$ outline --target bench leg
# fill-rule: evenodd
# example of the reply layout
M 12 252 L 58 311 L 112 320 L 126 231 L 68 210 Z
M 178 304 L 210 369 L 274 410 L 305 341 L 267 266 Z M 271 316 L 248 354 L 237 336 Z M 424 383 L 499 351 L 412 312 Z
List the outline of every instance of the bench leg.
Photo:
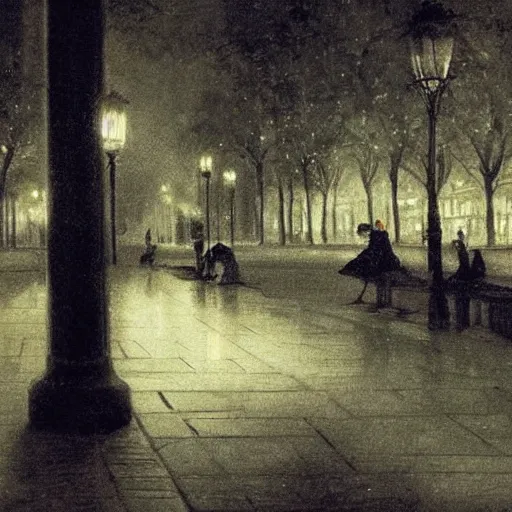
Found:
M 377 308 L 391 307 L 392 303 L 392 289 L 389 280 L 385 280 L 383 281 L 378 281 L 376 285 L 377 304 Z

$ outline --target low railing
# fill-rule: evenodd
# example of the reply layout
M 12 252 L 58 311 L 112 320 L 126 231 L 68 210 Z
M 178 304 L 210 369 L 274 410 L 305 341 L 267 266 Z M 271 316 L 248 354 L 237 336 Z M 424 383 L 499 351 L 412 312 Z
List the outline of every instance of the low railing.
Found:
M 481 280 L 475 281 L 448 281 L 446 288 L 449 301 L 451 316 L 457 330 L 461 331 L 471 326 L 481 325 L 507 338 L 512 339 L 512 287 L 500 285 Z M 377 308 L 393 307 L 393 289 L 412 289 L 428 293 L 429 288 L 427 280 L 413 274 L 396 278 L 398 274 L 391 272 L 386 272 L 373 281 L 376 287 L 376 303 Z
M 448 294 L 452 297 L 455 307 L 455 318 L 457 329 L 462 330 L 473 325 L 482 325 L 507 338 L 512 339 L 512 288 L 492 283 L 483 280 L 474 282 L 458 282 L 450 283 L 447 289 Z

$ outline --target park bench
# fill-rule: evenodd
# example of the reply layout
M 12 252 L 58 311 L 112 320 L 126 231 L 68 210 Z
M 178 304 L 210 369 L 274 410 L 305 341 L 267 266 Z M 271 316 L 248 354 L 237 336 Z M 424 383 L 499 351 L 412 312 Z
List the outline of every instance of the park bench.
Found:
M 475 281 L 457 281 L 447 282 L 446 290 L 452 317 L 458 330 L 463 330 L 471 326 L 483 326 L 507 338 L 512 339 L 512 288 L 482 280 Z M 384 273 L 373 281 L 376 287 L 376 304 L 377 308 L 393 307 L 393 290 L 401 289 L 428 292 L 429 284 L 427 280 L 414 274 L 394 271 Z
M 481 325 L 507 338 L 512 340 L 512 288 L 482 280 L 475 282 L 455 282 L 448 285 L 447 292 L 452 301 L 457 329 L 462 330 L 473 325 Z
M 376 288 L 376 304 L 377 308 L 393 307 L 393 289 L 405 289 L 419 291 L 423 290 L 428 291 L 428 281 L 420 276 L 415 275 L 404 269 L 396 270 L 384 272 L 379 276 L 373 280 Z

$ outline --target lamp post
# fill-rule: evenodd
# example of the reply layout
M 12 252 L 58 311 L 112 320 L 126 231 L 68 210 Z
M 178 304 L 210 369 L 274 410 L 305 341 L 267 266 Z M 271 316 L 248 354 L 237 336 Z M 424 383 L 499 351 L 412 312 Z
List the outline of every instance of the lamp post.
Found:
M 426 0 L 412 18 L 409 24 L 409 32 L 411 47 L 412 66 L 416 79 L 414 83 L 424 101 L 428 116 L 428 157 L 427 178 L 428 214 L 427 219 L 428 267 L 432 277 L 428 316 L 428 327 L 433 330 L 447 328 L 449 324 L 449 311 L 445 293 L 442 263 L 442 234 L 437 196 L 436 151 L 436 122 L 440 107 L 441 98 L 450 80 L 448 73 L 453 51 L 454 14 L 435 1 Z
M 236 172 L 233 170 L 226 170 L 223 174 L 224 181 L 229 190 L 230 198 L 230 243 L 232 249 L 234 246 L 234 200 L 235 194 L 236 176 Z
M 119 151 L 124 147 L 126 135 L 126 105 L 129 103 L 118 93 L 112 92 L 104 98 L 102 109 L 102 133 L 104 148 L 108 158 L 108 164 L 110 183 L 110 202 L 111 234 L 112 262 L 115 266 L 117 262 L 116 231 L 116 158 Z
M 200 167 L 201 175 L 205 180 L 205 199 L 206 203 L 205 208 L 205 214 L 206 218 L 205 221 L 207 232 L 207 250 L 211 249 L 210 248 L 210 206 L 209 193 L 210 181 L 212 170 L 212 156 L 203 156 L 200 160 Z
M 160 193 L 162 216 L 163 226 L 162 224 L 164 242 L 172 242 L 173 237 L 172 228 L 171 230 L 172 210 L 171 206 L 172 204 L 172 200 L 170 192 L 171 188 L 169 184 L 165 184 L 160 186 Z
M 131 419 L 130 387 L 115 374 L 110 349 L 108 298 L 104 254 L 104 173 L 99 129 L 100 121 L 98 100 L 103 92 L 104 33 L 105 21 L 103 0 L 89 0 L 85 2 L 63 3 L 59 0 L 47 0 L 48 68 L 48 133 L 49 155 L 48 178 L 48 228 L 47 289 L 48 347 L 45 372 L 29 388 L 29 419 L 31 427 L 73 433 L 107 433 L 128 424 Z

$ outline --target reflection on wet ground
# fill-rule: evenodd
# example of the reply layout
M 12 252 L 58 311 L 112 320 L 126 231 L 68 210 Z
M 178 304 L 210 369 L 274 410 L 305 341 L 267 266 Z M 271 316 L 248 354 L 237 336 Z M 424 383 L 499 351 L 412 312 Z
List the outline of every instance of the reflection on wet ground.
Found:
M 192 510 L 393 510 L 442 511 L 505 510 L 512 502 L 512 348 L 509 342 L 484 331 L 432 333 L 421 325 L 355 307 L 341 307 L 335 303 L 268 298 L 251 288 L 178 279 L 165 269 L 119 267 L 110 276 L 111 343 L 115 369 L 132 387 L 137 421 L 114 437 L 89 440 L 53 437 L 24 430 L 26 418 L 26 387 L 44 367 L 46 344 L 44 276 L 35 273 L 16 276 L 2 274 L 0 337 L 0 389 L 5 397 L 0 410 L 0 473 L 4 502 L 15 510 L 62 510 L 74 499 L 85 510 L 123 510 L 143 496 L 175 511 L 181 507 L 173 481 Z M 90 480 L 84 496 L 73 496 L 69 486 L 84 474 Z M 31 508 L 38 498 L 54 508 Z M 152 496 L 142 492 L 144 486 L 153 486 Z M 127 481 L 136 482 L 126 495 Z M 112 508 L 99 508 L 102 502 Z

